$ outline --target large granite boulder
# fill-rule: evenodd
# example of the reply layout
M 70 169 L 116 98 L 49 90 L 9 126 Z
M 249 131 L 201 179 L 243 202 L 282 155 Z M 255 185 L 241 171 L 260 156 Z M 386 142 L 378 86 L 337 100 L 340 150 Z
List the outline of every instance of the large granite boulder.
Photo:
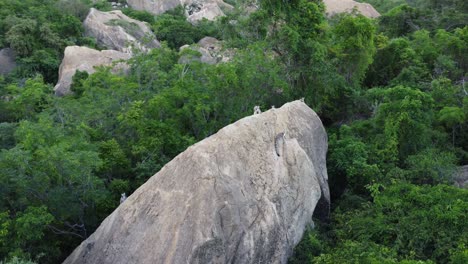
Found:
M 129 67 L 124 63 L 117 63 L 119 61 L 129 60 L 132 56 L 128 53 L 125 53 L 113 50 L 107 50 L 99 51 L 86 47 L 70 46 L 65 48 L 64 56 L 59 71 L 59 79 L 54 89 L 56 95 L 61 96 L 71 93 L 70 86 L 74 75 L 77 70 L 85 71 L 91 74 L 95 72 L 95 66 L 109 66 L 117 62 L 112 71 L 116 72 L 125 71 Z
M 312 215 L 320 198 L 329 201 L 326 164 L 327 138 L 325 130 L 317 114 L 301 101 L 295 101 L 280 108 L 244 118 L 222 129 L 217 133 L 189 148 L 170 162 L 131 195 L 109 216 L 102 222 L 101 226 L 68 257 L 64 263 L 141 263 L 285 263 L 302 236 L 305 228 L 312 223 Z
M 371 18 L 376 18 L 380 16 L 380 13 L 376 10 L 375 10 L 373 6 L 367 3 L 360 3 L 353 0 L 323 0 L 326 8 L 326 13 L 330 16 L 341 13 L 351 12 L 355 9 L 360 13 L 365 16 Z
M 96 38 L 97 43 L 109 49 L 115 50 L 123 52 L 131 53 L 132 47 L 145 51 L 154 48 L 160 47 L 160 43 L 156 39 L 149 26 L 145 23 L 131 18 L 125 15 L 119 10 L 104 12 L 92 8 L 84 21 L 85 35 Z
M 0 50 L 0 75 L 5 75 L 11 72 L 16 66 L 15 54 L 13 50 L 9 48 L 5 48 Z
M 223 10 L 229 10 L 234 8 L 230 5 L 225 3 L 221 0 L 160 0 L 156 1 L 152 0 L 127 0 L 128 4 L 133 8 L 137 10 L 144 10 L 157 15 L 161 14 L 167 11 L 175 8 L 180 5 L 185 6 L 187 19 L 189 22 L 194 23 L 205 18 L 209 20 L 213 20 L 217 17 L 225 15 Z

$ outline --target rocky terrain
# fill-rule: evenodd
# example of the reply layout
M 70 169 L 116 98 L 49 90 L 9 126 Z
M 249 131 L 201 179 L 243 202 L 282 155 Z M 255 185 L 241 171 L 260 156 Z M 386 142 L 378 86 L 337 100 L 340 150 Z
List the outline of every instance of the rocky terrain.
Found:
M 161 14 L 167 11 L 175 8 L 180 5 L 185 6 L 187 19 L 189 22 L 194 23 L 204 18 L 209 20 L 213 20 L 217 17 L 224 16 L 223 10 L 234 9 L 231 5 L 225 3 L 221 0 L 163 0 L 159 1 L 145 0 L 128 0 L 129 6 L 137 10 L 143 10 L 147 11 L 156 15 Z
M 92 7 L 83 24 L 85 29 L 85 35 L 95 38 L 98 44 L 109 49 L 129 53 L 131 53 L 133 48 L 146 51 L 152 48 L 158 48 L 160 45 L 150 28 L 146 23 L 130 18 L 122 13 L 120 10 L 116 10 L 108 12 L 102 12 L 93 8 Z
M 5 48 L 0 50 L 0 75 L 2 75 L 10 73 L 16 66 L 15 55 L 13 50 L 9 48 Z
M 306 227 L 312 224 L 312 215 L 320 198 L 329 202 L 326 164 L 327 136 L 324 127 L 315 112 L 302 102 L 296 101 L 279 108 L 244 118 L 222 129 L 214 135 L 190 147 L 170 162 L 138 189 L 109 216 L 104 220 L 100 227 L 69 256 L 64 263 L 286 263 L 295 245 L 299 242 Z
M 360 13 L 365 16 L 371 18 L 376 18 L 380 16 L 380 13 L 376 10 L 375 10 L 373 6 L 367 3 L 360 3 L 353 0 L 323 0 L 326 8 L 326 13 L 331 16 L 335 14 L 347 12 L 351 12 L 355 9 Z
M 56 95 L 60 96 L 65 95 L 70 93 L 70 86 L 74 75 L 77 70 L 88 72 L 90 74 L 95 72 L 95 66 L 109 66 L 118 61 L 127 60 L 132 57 L 129 53 L 125 53 L 113 50 L 107 50 L 99 51 L 86 47 L 70 46 L 65 49 L 64 57 L 60 66 L 59 75 L 59 79 L 54 89 Z M 129 67 L 124 63 L 118 63 L 114 68 L 114 72 L 126 71 L 124 70 Z
M 187 63 L 191 61 L 197 60 L 203 63 L 214 64 L 221 62 L 227 62 L 231 60 L 234 55 L 234 50 L 230 49 L 223 49 L 223 42 L 216 39 L 212 37 L 205 37 L 196 44 L 192 45 L 185 45 L 179 48 L 181 52 L 185 49 L 189 49 L 200 53 L 200 56 L 194 56 L 190 54 L 186 54 L 180 57 L 179 63 Z
M 98 44 L 109 49 L 100 51 L 85 47 L 70 46 L 65 49 L 64 55 L 59 72 L 59 79 L 54 89 L 56 94 L 60 96 L 65 95 L 70 93 L 70 86 L 74 75 L 77 70 L 85 71 L 91 74 L 95 72 L 94 66 L 109 66 L 115 61 L 128 60 L 133 55 L 133 48 L 145 52 L 153 48 L 159 48 L 160 44 L 151 30 L 149 26 L 145 23 L 128 17 L 119 10 L 104 12 L 92 8 L 83 23 L 85 30 L 85 34 L 90 37 L 95 38 Z M 113 70 L 117 72 L 128 69 L 128 66 L 123 63 L 118 63 Z

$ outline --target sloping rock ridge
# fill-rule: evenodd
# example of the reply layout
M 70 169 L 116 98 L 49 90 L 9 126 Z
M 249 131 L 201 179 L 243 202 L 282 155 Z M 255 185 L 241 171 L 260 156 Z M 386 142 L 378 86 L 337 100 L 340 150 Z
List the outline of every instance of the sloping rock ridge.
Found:
M 107 50 L 99 51 L 87 47 L 69 46 L 65 50 L 63 59 L 59 71 L 59 79 L 57 84 L 54 88 L 56 95 L 61 96 L 71 93 L 70 86 L 74 75 L 77 70 L 85 71 L 91 74 L 95 72 L 95 66 L 110 66 L 115 62 L 121 60 L 127 60 L 131 58 L 131 54 L 112 50 Z M 114 66 L 114 72 L 126 71 L 129 67 L 124 63 L 119 63 Z
M 85 35 L 96 38 L 97 43 L 109 49 L 130 53 L 131 53 L 133 47 L 134 48 L 144 51 L 154 48 L 160 47 L 160 43 L 156 40 L 156 36 L 152 32 L 149 26 L 145 23 L 131 18 L 125 15 L 119 10 L 104 12 L 91 8 L 91 9 L 83 24 L 85 29 Z
M 13 50 L 9 48 L 5 48 L 0 50 L 0 75 L 5 75 L 13 71 L 16 66 L 15 54 Z
M 186 9 L 186 14 L 188 22 L 194 23 L 205 18 L 209 20 L 213 20 L 217 17 L 225 15 L 222 9 L 234 9 L 231 5 L 225 3 L 221 0 L 160 0 L 156 1 L 152 0 L 127 0 L 128 4 L 133 8 L 137 10 L 144 10 L 156 15 L 158 15 L 175 8 L 180 5 L 184 6 Z
M 222 129 L 217 133 L 190 147 L 171 161 L 130 196 L 109 216 L 104 220 L 100 227 L 67 258 L 64 263 L 142 263 L 286 263 L 295 246 L 300 240 L 307 225 L 312 224 L 312 215 L 319 199 L 323 197 L 329 201 L 326 166 L 327 136 L 324 127 L 315 112 L 302 102 L 294 101 L 280 108 L 244 118 Z
M 360 13 L 365 16 L 371 18 L 376 18 L 380 16 L 380 13 L 371 5 L 367 3 L 360 3 L 353 0 L 323 0 L 326 8 L 326 13 L 331 16 L 336 14 L 348 12 L 352 12 L 354 8 Z

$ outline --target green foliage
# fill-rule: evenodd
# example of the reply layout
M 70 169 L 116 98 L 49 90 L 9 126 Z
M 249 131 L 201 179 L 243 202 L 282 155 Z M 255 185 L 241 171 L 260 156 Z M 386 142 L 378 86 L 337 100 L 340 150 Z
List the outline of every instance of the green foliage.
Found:
M 34 48 L 33 46 L 35 42 L 34 40 L 34 36 L 37 26 L 37 21 L 30 19 L 22 19 L 15 17 L 7 17 L 5 22 L 3 22 L 11 25 L 10 29 L 6 32 L 5 37 L 6 43 L 17 52 L 19 56 L 28 56 L 33 52 Z
M 376 49 L 374 44 L 375 28 L 371 20 L 361 15 L 356 16 L 350 15 L 346 15 L 342 17 L 334 28 L 335 42 L 334 50 L 338 59 L 338 64 L 337 66 L 340 74 L 344 76 L 346 81 L 350 84 L 356 85 L 360 83 L 364 76 L 368 67 L 372 62 Z
M 16 120 L 27 119 L 32 119 L 35 115 L 43 110 L 48 107 L 50 103 L 52 94 L 52 90 L 50 86 L 43 83 L 43 80 L 41 76 L 37 76 L 33 79 L 26 80 L 24 84 L 13 84 L 6 87 L 8 94 L 12 99 L 6 103 L 6 108 L 13 114 L 9 117 Z
M 30 257 L 36 257 L 42 252 L 47 252 L 48 263 L 60 256 L 59 243 L 43 243 L 43 235 L 53 240 L 54 234 L 65 234 L 82 238 L 86 236 L 86 226 L 92 230 L 98 223 L 95 218 L 99 215 L 97 205 L 106 195 L 103 184 L 94 174 L 101 164 L 98 154 L 78 130 L 68 135 L 44 114 L 38 121 L 22 121 L 17 129 L 15 134 L 17 145 L 9 150 L 2 150 L 0 156 L 1 182 L 2 182 L 0 207 L 4 210 L 15 212 L 14 231 L 10 232 L 10 241 L 19 241 L 10 245 L 9 251 L 18 256 L 23 256 L 22 252 L 31 254 Z M 24 214 L 17 214 L 23 210 Z M 67 239 L 73 241 L 72 236 Z
M 106 0 L 98 0 L 93 3 L 93 7 L 101 11 L 110 11 L 112 10 L 112 6 L 110 2 Z
M 213 33 L 213 29 L 206 29 L 209 36 L 219 35 L 218 36 L 225 41 L 227 47 L 246 48 L 248 45 L 257 41 L 263 41 L 267 38 L 268 28 L 272 19 L 265 10 L 261 9 L 251 13 L 249 16 L 244 16 L 242 12 L 231 13 L 224 17 L 221 17 L 214 26 L 216 27 Z M 203 27 L 207 27 L 202 24 Z
M 404 4 L 394 8 L 385 14 L 380 18 L 380 23 L 381 29 L 387 36 L 392 37 L 398 37 L 406 35 L 419 29 L 419 26 L 416 24 L 418 19 L 422 16 L 421 11 L 408 5 Z
M 88 72 L 84 71 L 77 70 L 73 76 L 72 78 L 72 82 L 70 86 L 70 89 L 75 97 L 79 97 L 83 94 L 84 90 L 83 83 L 88 77 L 89 76 Z
M 215 37 L 217 36 L 209 33 L 213 33 L 212 29 L 210 29 L 210 23 L 213 22 L 204 21 L 198 26 L 194 26 L 187 21 L 185 16 L 183 7 L 179 5 L 179 7 L 165 13 L 156 17 L 152 27 L 158 39 L 162 41 L 166 41 L 169 47 L 173 49 L 177 49 L 186 44 L 190 44 L 198 42 L 202 38 L 206 36 L 211 36 Z
M 291 9 L 296 8 L 297 8 L 300 2 L 300 0 L 281 1 L 282 0 L 265 0 L 260 2 L 261 7 L 262 9 L 267 11 L 270 15 L 278 15 L 285 12 L 290 12 Z M 317 2 L 319 1 L 315 1 L 313 2 Z
M 358 242 L 350 240 L 346 240 L 332 252 L 320 255 L 318 258 L 313 259 L 310 263 L 324 264 L 341 263 L 352 264 L 356 263 L 383 264 L 395 264 L 399 263 L 404 264 L 423 264 L 425 263 L 430 264 L 430 261 L 418 261 L 408 260 L 398 261 L 396 258 L 396 254 L 389 248 L 375 244 L 371 242 Z
M 83 17 L 83 9 L 87 7 L 88 2 L 79 0 L 65 0 L 61 1 L 51 0 L 40 1 L 30 0 L 21 1 L 15 0 L 5 0 L 0 3 L 0 47 L 11 47 L 15 51 L 19 58 L 19 62 L 17 73 L 21 78 L 35 76 L 38 72 L 43 76 L 46 82 L 51 83 L 55 83 L 58 76 L 58 69 L 64 48 L 69 45 L 83 43 L 83 30 L 80 19 Z
M 5 123 L 0 123 L 0 149 L 8 149 L 14 147 L 16 144 L 14 137 L 14 133 L 16 129 L 17 125 L 18 124 L 3 122 Z
M 404 68 L 418 62 L 415 51 L 411 47 L 410 42 L 404 38 L 397 38 L 391 40 L 388 44 L 378 50 L 374 62 L 370 67 L 370 71 L 368 73 L 366 82 L 368 86 L 388 85 L 390 81 L 399 75 Z
M 376 142 L 380 150 L 378 154 L 380 159 L 388 163 L 392 163 L 402 161 L 409 155 L 414 154 L 422 150 L 430 143 L 431 137 L 430 129 L 432 117 L 432 111 L 433 99 L 427 94 L 419 90 L 401 86 L 397 86 L 392 88 L 382 89 L 374 89 L 370 90 L 370 95 L 380 101 L 374 119 L 377 125 L 382 129 L 376 138 Z
M 82 21 L 85 19 L 89 11 L 89 7 L 91 3 L 91 0 L 59 0 L 56 5 L 57 5 L 57 8 L 67 14 L 71 17 L 75 17 Z M 96 2 L 98 1 L 94 1 L 92 2 Z
M 101 176 L 107 178 L 110 182 L 114 178 L 124 178 L 129 173 L 130 165 L 129 161 L 126 156 L 119 144 L 115 139 L 111 139 L 101 143 L 99 147 L 100 156 L 103 161 L 103 164 L 100 169 L 99 173 Z
M 295 247 L 293 256 L 288 260 L 288 263 L 293 264 L 312 263 L 314 257 L 319 256 L 324 250 L 325 244 L 320 240 L 319 235 L 315 232 L 311 230 L 306 230 L 304 233 L 303 238 L 299 244 Z
M 383 29 L 390 35 L 394 37 L 400 36 L 416 30 L 423 29 L 433 30 L 439 28 L 450 30 L 457 28 L 464 28 L 467 24 L 467 16 L 468 6 L 464 0 L 453 0 L 441 1 L 413 0 L 409 1 L 401 0 L 366 0 L 362 2 L 369 2 L 384 15 L 380 18 Z
M 365 186 L 380 178 L 380 172 L 378 168 L 375 164 L 369 164 L 369 151 L 364 143 L 353 135 L 350 128 L 346 126 L 340 128 L 338 139 L 336 134 L 332 134 L 330 138 L 330 143 L 328 159 L 328 166 L 329 174 L 333 177 L 330 181 L 331 188 L 339 188 L 338 185 L 343 184 L 343 180 L 355 193 L 361 194 L 365 194 Z
M 415 155 L 409 156 L 406 161 L 408 165 L 408 169 L 410 172 L 406 178 L 416 184 L 426 184 L 449 183 L 456 170 L 455 164 L 457 160 L 454 154 L 450 152 L 443 152 L 436 149 L 431 149 L 429 148 Z
M 336 215 L 338 240 L 343 241 L 350 239 L 364 242 L 369 241 L 395 250 L 400 259 L 409 259 L 430 260 L 440 263 L 447 263 L 450 257 L 450 251 L 455 249 L 467 237 L 468 231 L 466 226 L 468 191 L 445 185 L 439 185 L 432 187 L 414 185 L 402 183 L 395 183 L 387 187 L 375 197 L 373 205 L 340 215 Z
M 29 260 L 21 259 L 15 256 L 16 257 L 14 257 L 8 261 L 5 262 L 1 261 L 0 260 L 0 264 L 34 264 L 36 263 Z
M 440 110 L 438 120 L 441 122 L 446 124 L 447 126 L 452 127 L 463 122 L 466 118 L 464 113 L 462 109 L 458 107 L 449 107 L 447 106 Z
M 457 248 L 451 251 L 450 262 L 450 263 L 457 264 L 462 264 L 467 262 L 468 260 L 468 249 L 464 243 L 460 243 Z
M 26 245 L 34 243 L 40 243 L 44 236 L 44 232 L 47 227 L 55 218 L 50 214 L 45 206 L 37 207 L 28 206 L 24 212 L 17 215 L 14 226 L 16 239 L 17 239 L 15 246 L 23 249 L 27 249 Z
M 150 24 L 153 24 L 155 21 L 155 16 L 152 14 L 146 11 L 135 10 L 130 8 L 121 9 L 123 10 L 121 11 L 126 15 L 134 19 L 146 22 Z

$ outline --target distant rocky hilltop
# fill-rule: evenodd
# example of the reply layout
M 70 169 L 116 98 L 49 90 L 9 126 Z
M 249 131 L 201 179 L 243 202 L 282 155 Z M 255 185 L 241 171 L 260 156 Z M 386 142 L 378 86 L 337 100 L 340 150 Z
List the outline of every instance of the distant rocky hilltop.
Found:
M 104 12 L 92 8 L 83 23 L 85 30 L 85 35 L 96 39 L 97 44 L 110 50 L 101 52 L 84 47 L 67 47 L 59 70 L 59 80 L 55 87 L 56 95 L 62 96 L 70 93 L 70 87 L 73 75 L 78 70 L 94 73 L 94 66 L 108 66 L 114 61 L 120 59 L 129 59 L 132 55 L 134 49 L 146 52 L 154 48 L 159 48 L 160 44 L 154 34 L 146 23 L 131 18 L 125 15 L 119 10 Z M 144 10 L 157 15 L 182 5 L 184 6 L 188 22 L 195 23 L 203 18 L 211 20 L 224 15 L 223 10 L 228 10 L 234 8 L 220 0 L 163 0 L 159 1 L 147 0 L 127 0 L 128 6 L 138 10 Z M 222 42 L 210 37 L 205 37 L 196 45 L 189 46 L 185 44 L 181 49 L 189 48 L 202 54 L 199 58 L 188 54 L 182 56 L 179 62 L 183 63 L 195 60 L 211 64 L 229 61 L 235 55 L 233 50 L 222 50 Z M 324 0 L 328 15 L 356 10 L 364 15 L 373 18 L 381 15 L 370 5 L 356 2 L 352 0 Z M 15 66 L 11 56 L 6 56 L 8 50 L 2 50 L 0 54 L 0 60 L 5 61 L 4 66 L 0 66 L 0 74 L 4 74 Z M 127 6 L 116 2 L 112 6 L 116 8 Z M 248 7 L 252 9 L 259 8 L 255 4 Z
M 86 47 L 70 46 L 65 49 L 64 56 L 59 71 L 59 79 L 54 89 L 56 95 L 61 96 L 71 93 L 70 87 L 72 83 L 72 78 L 77 70 L 88 72 L 90 74 L 95 72 L 95 66 L 110 66 L 116 61 L 123 61 L 131 58 L 134 50 L 139 50 L 145 52 L 151 49 L 160 47 L 160 45 L 148 24 L 131 18 L 125 15 L 119 10 L 104 12 L 91 8 L 83 24 L 85 29 L 85 34 L 96 39 L 96 41 L 99 45 L 108 49 L 100 51 Z M 124 63 L 120 63 L 117 67 L 114 68 L 115 72 L 129 68 Z
M 217 133 L 190 147 L 170 162 L 131 195 L 109 216 L 104 220 L 100 227 L 67 258 L 64 263 L 100 263 L 104 264 L 138 263 L 286 263 L 295 246 L 300 240 L 306 227 L 312 224 L 312 215 L 318 211 L 325 212 L 329 210 L 329 196 L 326 165 L 327 137 L 325 130 L 317 114 L 301 101 L 295 101 L 282 107 L 244 118 L 222 129 Z
M 380 13 L 371 5 L 367 3 L 360 3 L 353 0 L 323 0 L 326 8 L 326 13 L 331 16 L 340 13 L 351 12 L 355 10 L 360 13 L 364 16 L 371 18 L 376 18 L 380 16 Z
M 234 7 L 226 3 L 221 0 L 160 0 L 156 1 L 152 0 L 127 0 L 129 6 L 137 10 L 144 10 L 156 15 L 158 15 L 175 8 L 178 6 L 184 6 L 185 8 L 187 19 L 189 22 L 194 23 L 204 18 L 209 20 L 213 20 L 218 17 L 225 15 L 223 10 L 230 10 Z
M 85 35 L 95 38 L 98 44 L 109 49 L 129 53 L 134 49 L 146 51 L 150 49 L 160 47 L 160 43 L 156 39 L 148 24 L 131 18 L 125 15 L 119 10 L 104 12 L 92 8 L 83 23 L 85 30 Z

